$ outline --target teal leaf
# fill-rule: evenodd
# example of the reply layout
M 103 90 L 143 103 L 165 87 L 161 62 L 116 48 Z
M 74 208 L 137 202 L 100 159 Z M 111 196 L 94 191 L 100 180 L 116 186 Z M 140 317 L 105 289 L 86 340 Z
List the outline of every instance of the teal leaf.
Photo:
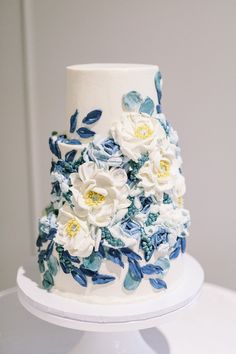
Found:
M 43 287 L 47 290 L 50 290 L 54 285 L 54 281 L 52 275 L 48 269 L 44 274 L 43 276 L 43 280 L 42 283 Z
M 99 274 L 95 274 L 92 278 L 93 283 L 96 284 L 106 284 L 115 280 L 115 277 L 114 276 Z
M 74 133 L 76 129 L 77 123 L 78 110 L 76 109 L 75 113 L 70 117 L 70 133 Z
M 82 120 L 82 123 L 89 125 L 96 123 L 101 117 L 102 113 L 102 111 L 97 109 L 98 110 L 94 110 L 88 113 L 86 117 Z
M 152 286 L 156 289 L 163 289 L 163 288 L 167 289 L 167 285 L 165 281 L 161 279 L 149 279 L 150 282 Z
M 93 252 L 89 257 L 85 258 L 84 257 L 83 264 L 84 268 L 85 268 L 94 272 L 97 272 L 101 266 L 102 258 L 98 252 Z
M 45 268 L 44 261 L 43 259 L 38 259 L 38 262 L 40 273 L 44 273 L 45 272 Z
M 136 289 L 139 285 L 141 281 L 141 279 L 137 280 L 133 279 L 129 271 L 128 271 L 124 281 L 124 285 L 123 283 L 125 289 L 131 291 Z
M 143 100 L 142 96 L 136 91 L 131 91 L 129 92 L 123 96 L 122 101 L 123 106 L 124 110 L 129 111 L 138 111 Z
M 160 266 L 163 270 L 164 273 L 166 273 L 170 267 L 170 262 L 168 258 L 161 257 L 159 258 L 158 259 L 155 264 L 158 266 Z
M 58 268 L 58 262 L 56 257 L 52 255 L 51 255 L 48 260 L 47 262 L 48 268 L 51 274 L 54 276 L 57 274 Z
M 142 103 L 139 109 L 140 114 L 141 113 L 145 113 L 151 116 L 153 114 L 154 110 L 154 104 L 153 100 L 149 97 L 147 97 Z
M 141 267 L 140 267 L 138 262 L 135 260 L 128 260 L 129 262 L 129 272 L 131 276 L 133 279 L 138 281 L 142 279 L 143 275 L 141 269 Z
M 89 129 L 85 127 L 82 127 L 77 130 L 78 135 L 82 138 L 86 138 L 84 139 L 92 137 L 95 135 L 95 132 L 90 130 Z
M 158 100 L 159 104 L 161 104 L 162 92 L 162 77 L 160 71 L 158 71 L 155 76 L 154 81 L 155 81 L 155 85 L 157 93 Z

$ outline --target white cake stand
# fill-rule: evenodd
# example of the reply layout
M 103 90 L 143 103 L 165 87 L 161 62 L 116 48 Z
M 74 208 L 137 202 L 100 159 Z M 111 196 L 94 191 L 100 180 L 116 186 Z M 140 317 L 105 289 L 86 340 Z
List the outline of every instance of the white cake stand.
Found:
M 187 254 L 185 257 L 185 272 L 177 288 L 158 293 L 156 297 L 146 301 L 127 304 L 104 304 L 106 305 L 84 303 L 74 299 L 70 299 L 53 293 L 49 293 L 39 287 L 40 282 L 38 269 L 36 260 L 32 259 L 19 268 L 17 275 L 18 295 L 21 304 L 30 312 L 41 319 L 60 326 L 84 331 L 82 336 L 78 336 L 78 345 L 74 348 L 73 353 L 88 354 L 96 353 L 123 354 L 127 353 L 144 354 L 152 354 L 157 353 L 156 348 L 154 352 L 139 330 L 158 326 L 159 321 L 170 320 L 175 315 L 176 311 L 185 308 L 196 300 L 204 281 L 204 273 L 200 265 L 194 258 Z

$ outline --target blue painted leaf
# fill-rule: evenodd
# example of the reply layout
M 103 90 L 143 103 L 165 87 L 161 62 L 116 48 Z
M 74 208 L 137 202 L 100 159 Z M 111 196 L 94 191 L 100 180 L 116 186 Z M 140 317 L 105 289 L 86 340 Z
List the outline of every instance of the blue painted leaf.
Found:
M 122 256 L 121 252 L 117 249 L 111 248 L 109 248 L 107 252 L 107 259 L 108 259 L 114 263 L 119 265 L 123 268 L 124 268 L 124 264 L 122 260 Z
M 136 289 L 139 285 L 141 281 L 141 279 L 137 280 L 133 279 L 129 271 L 128 271 L 124 281 L 124 285 L 123 283 L 125 289 L 131 291 Z
M 147 97 L 141 105 L 139 111 L 141 113 L 145 113 L 149 115 L 152 115 L 154 111 L 154 104 L 153 100 L 149 97 Z
M 67 139 L 63 141 L 65 144 L 77 145 L 81 145 L 81 142 L 79 140 L 75 139 Z
M 70 117 L 70 133 L 74 133 L 76 129 L 77 123 L 78 110 L 76 109 L 75 113 Z
M 180 253 L 181 247 L 179 247 L 175 248 L 171 253 L 170 252 L 169 259 L 174 259 L 178 257 Z
M 54 142 L 51 136 L 49 139 L 49 143 L 50 151 L 59 159 L 61 159 L 61 152 L 58 145 L 57 141 Z
M 49 230 L 49 234 L 47 236 L 47 240 L 51 240 L 54 239 L 55 235 L 56 235 L 57 229 L 56 228 L 52 228 Z
M 103 247 L 102 243 L 100 243 L 99 246 L 98 252 L 102 258 L 105 258 L 106 255 L 105 254 L 104 245 Z
M 75 156 L 77 152 L 76 150 L 72 150 L 68 152 L 65 154 L 65 161 L 68 162 L 73 162 Z
M 45 289 L 49 290 L 53 287 L 54 283 L 53 277 L 52 276 L 49 270 L 48 270 L 44 273 L 43 278 L 42 284 Z
M 96 123 L 100 118 L 102 114 L 102 111 L 100 110 L 94 110 L 90 112 L 89 112 L 86 117 L 82 120 L 82 124 L 83 123 L 88 125 Z
M 180 238 L 181 242 L 181 249 L 182 253 L 185 253 L 186 251 L 186 238 L 184 237 L 182 237 Z
M 74 267 L 72 271 L 71 270 L 71 274 L 73 277 L 81 286 L 86 287 L 87 287 L 87 281 L 86 277 L 83 273 L 79 268 Z
M 86 268 L 82 265 L 81 264 L 80 269 L 86 276 L 92 277 L 96 275 L 98 273 L 96 272 Z
M 67 250 L 63 250 L 62 254 L 63 258 L 64 258 L 72 262 L 79 263 L 80 263 L 80 261 L 78 257 L 76 256 L 74 256 L 70 255 L 70 254 Z
M 156 289 L 163 289 L 163 288 L 167 289 L 167 285 L 165 281 L 161 279 L 149 279 L 150 282 L 152 286 Z
M 161 104 L 162 92 L 162 77 L 160 71 L 158 71 L 155 76 L 154 81 L 155 81 L 155 85 L 157 93 L 158 100 L 159 104 Z
M 92 280 L 95 285 L 96 284 L 105 284 L 111 282 L 115 280 L 115 277 L 114 276 L 99 274 L 97 274 L 92 277 Z
M 95 134 L 95 132 L 90 130 L 89 129 L 85 127 L 82 127 L 77 130 L 78 135 L 82 138 L 90 138 L 94 136 Z
M 152 274 L 158 274 L 162 273 L 163 269 L 160 266 L 151 264 L 148 264 L 144 266 L 141 269 L 143 274 L 151 275 Z
M 129 270 L 130 274 L 133 279 L 138 281 L 142 279 L 143 277 L 142 271 L 140 266 L 136 260 L 128 260 L 129 264 Z
M 52 275 L 55 276 L 57 274 L 58 268 L 58 262 L 56 257 L 52 255 L 51 255 L 48 260 L 47 262 L 48 268 Z
M 98 252 L 93 252 L 89 257 L 85 258 L 84 257 L 83 264 L 84 268 L 85 268 L 94 272 L 97 272 L 101 266 L 102 258 Z
M 134 260 L 142 260 L 142 257 L 140 256 L 136 253 L 130 249 L 126 247 L 122 248 L 120 250 L 122 253 L 123 254 L 129 258 L 127 259 Z
M 143 100 L 142 96 L 136 91 L 131 91 L 129 92 L 123 96 L 122 101 L 123 106 L 124 110 L 129 111 L 138 111 Z
M 161 105 L 157 105 L 156 108 L 157 113 L 160 114 L 162 112 L 161 107 Z
M 65 274 L 69 274 L 70 273 L 70 269 L 64 261 L 60 261 L 60 265 L 62 269 Z

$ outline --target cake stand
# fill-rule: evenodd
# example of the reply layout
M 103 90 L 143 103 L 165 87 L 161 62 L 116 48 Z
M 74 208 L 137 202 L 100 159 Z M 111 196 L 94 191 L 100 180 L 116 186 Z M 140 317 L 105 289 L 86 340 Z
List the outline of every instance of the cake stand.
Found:
M 140 330 L 154 327 L 163 321 L 170 321 L 176 314 L 176 312 L 184 309 L 195 302 L 199 294 L 203 284 L 204 278 L 204 273 L 199 263 L 191 256 L 186 253 L 185 260 L 185 271 L 177 287 L 166 291 L 159 292 L 155 298 L 141 302 L 125 304 L 98 304 L 81 302 L 75 299 L 69 299 L 54 293 L 50 293 L 39 287 L 40 281 L 36 259 L 31 259 L 19 268 L 17 274 L 18 296 L 21 303 L 29 312 L 41 319 L 57 325 L 83 331 L 82 336 L 78 336 L 78 343 L 72 353 L 78 353 L 89 354 L 96 353 L 123 354 L 127 353 L 144 354 L 150 354 L 159 353 L 151 348 L 143 336 Z

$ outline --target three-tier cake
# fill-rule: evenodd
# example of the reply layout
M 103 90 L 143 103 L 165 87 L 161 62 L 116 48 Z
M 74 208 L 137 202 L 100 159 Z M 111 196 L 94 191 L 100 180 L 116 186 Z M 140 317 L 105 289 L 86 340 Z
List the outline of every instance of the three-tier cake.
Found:
M 39 269 L 42 275 L 42 284 L 45 289 L 56 292 L 67 297 L 73 297 L 85 302 L 112 303 L 137 301 L 154 297 L 158 298 L 158 293 L 176 288 L 184 270 L 184 255 L 190 220 L 188 211 L 183 207 L 183 196 L 185 192 L 185 182 L 182 172 L 182 162 L 177 134 L 165 117 L 161 109 L 162 79 L 158 67 L 153 65 L 113 64 L 87 64 L 67 67 L 67 112 L 65 122 L 66 134 L 53 132 L 49 140 L 49 146 L 52 154 L 51 177 L 51 201 L 39 223 L 39 236 L 37 240 Z

